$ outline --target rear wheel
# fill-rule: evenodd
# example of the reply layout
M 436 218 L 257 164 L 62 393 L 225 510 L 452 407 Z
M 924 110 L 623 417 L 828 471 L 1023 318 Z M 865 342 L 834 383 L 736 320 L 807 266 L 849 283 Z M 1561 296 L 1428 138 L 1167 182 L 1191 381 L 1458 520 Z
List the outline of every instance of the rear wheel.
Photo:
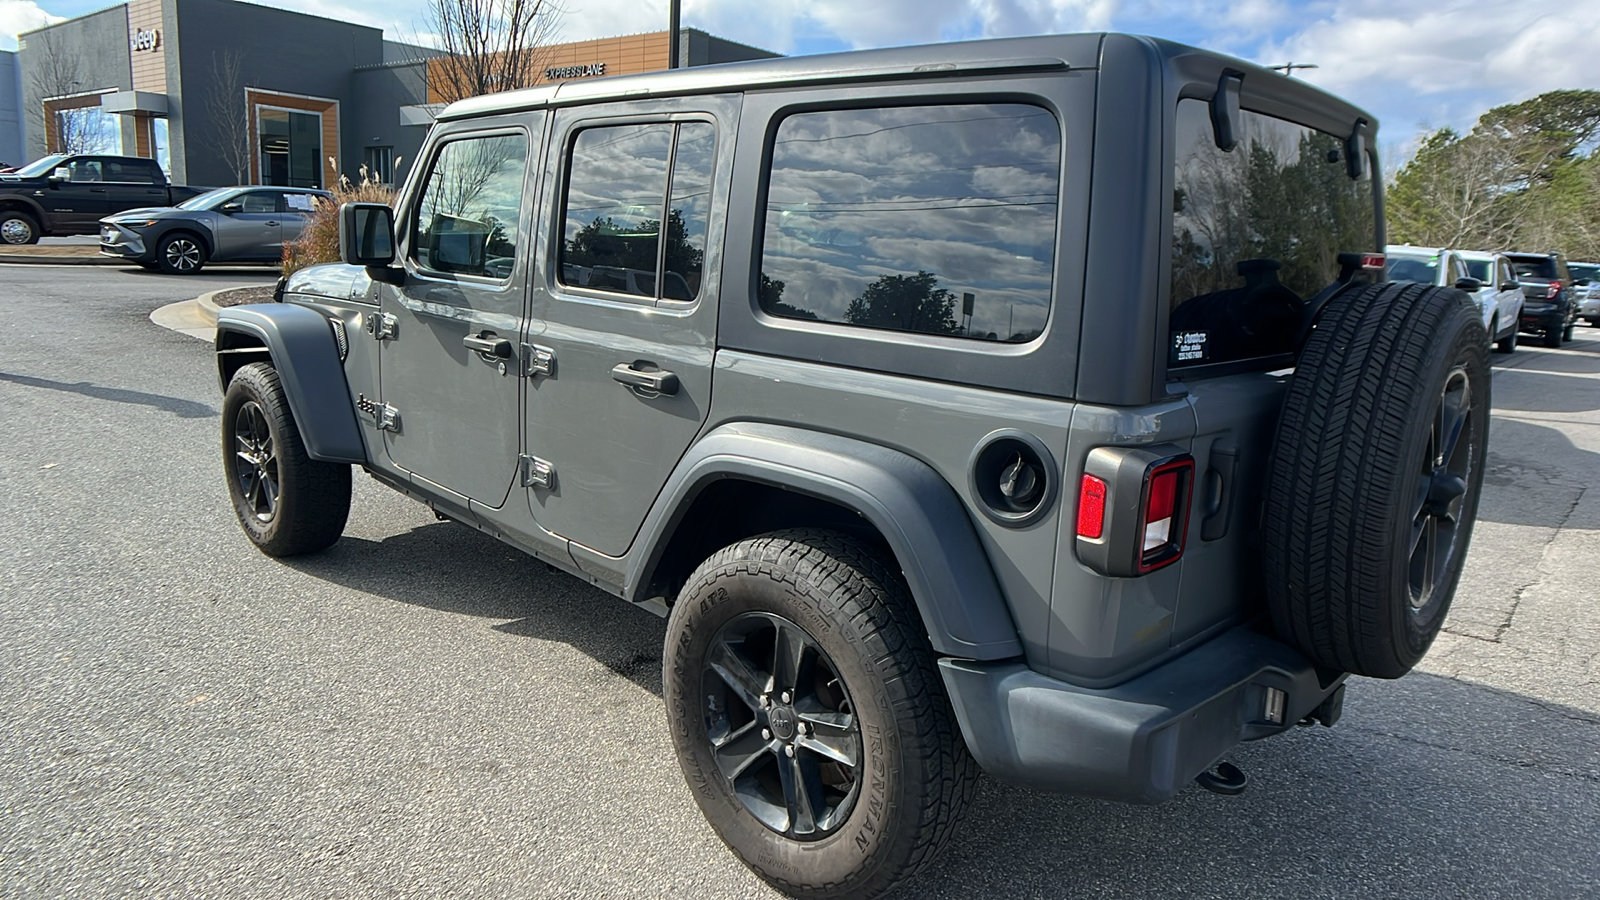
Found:
M 1559 348 L 1562 342 L 1562 326 L 1558 323 L 1545 326 L 1543 336 L 1542 345 L 1547 348 Z
M 193 274 L 199 271 L 205 263 L 208 255 L 204 246 L 198 238 L 186 232 L 177 232 L 166 236 L 159 242 L 157 250 L 157 263 L 163 272 L 182 275 Z
M 745 540 L 716 553 L 697 569 L 680 595 L 670 619 L 663 675 L 670 727 L 683 772 L 703 813 L 724 842 L 758 875 L 791 895 L 806 897 L 877 897 L 925 866 L 948 837 L 974 786 L 977 770 L 963 743 L 920 621 L 903 582 L 871 548 L 839 533 L 796 529 Z
M 242 529 L 259 550 L 270 556 L 283 557 L 319 551 L 338 541 L 347 520 L 351 497 L 351 466 L 311 460 L 291 414 L 277 371 L 267 363 L 251 363 L 238 369 L 224 398 L 222 436 L 225 473 L 231 498 Z
M 1476 513 L 1485 468 L 1490 380 L 1480 321 L 1465 293 L 1424 285 L 1384 284 L 1351 291 L 1331 302 L 1297 362 L 1275 438 L 1264 525 L 1269 610 L 1279 635 L 1321 665 L 1355 674 L 1391 678 L 1405 674 L 1422 658 L 1442 625 L 1459 580 Z
M 1573 341 L 1575 336 L 1576 320 L 1572 320 L 1567 323 L 1563 331 L 1562 336 L 1563 343 Z

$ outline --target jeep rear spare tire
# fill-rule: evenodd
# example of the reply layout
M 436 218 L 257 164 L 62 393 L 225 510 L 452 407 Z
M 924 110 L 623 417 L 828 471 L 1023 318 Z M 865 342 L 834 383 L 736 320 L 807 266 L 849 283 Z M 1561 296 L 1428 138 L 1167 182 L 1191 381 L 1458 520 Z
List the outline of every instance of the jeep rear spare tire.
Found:
M 791 895 L 806 897 L 877 897 L 925 866 L 947 839 L 976 782 L 977 767 L 966 749 L 915 607 L 898 575 L 867 545 L 839 533 L 797 528 L 748 539 L 716 552 L 693 573 L 671 612 L 663 677 L 669 723 L 681 768 L 704 815 L 726 844 L 758 875 Z
M 1267 604 L 1278 635 L 1322 666 L 1372 677 L 1398 678 L 1420 661 L 1441 627 L 1460 576 L 1475 517 L 1485 468 L 1490 382 L 1484 330 L 1467 295 L 1452 288 L 1394 283 L 1353 288 L 1332 300 L 1306 344 L 1291 380 L 1274 440 L 1264 524 Z

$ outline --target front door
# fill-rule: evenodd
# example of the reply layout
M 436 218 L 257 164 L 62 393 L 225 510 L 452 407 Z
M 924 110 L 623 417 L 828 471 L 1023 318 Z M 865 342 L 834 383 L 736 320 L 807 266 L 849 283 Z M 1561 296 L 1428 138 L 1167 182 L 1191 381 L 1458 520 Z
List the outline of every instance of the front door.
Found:
M 707 417 L 711 399 L 721 219 L 711 211 L 725 207 L 738 98 L 712 97 L 567 110 L 558 114 L 550 146 L 564 148 L 547 165 L 548 196 L 540 245 L 555 249 L 539 270 L 529 343 L 552 355 L 551 373 L 530 378 L 527 391 L 527 446 L 534 468 L 551 470 L 550 485 L 533 485 L 528 499 L 541 526 L 601 554 L 620 556 L 628 550 L 650 506 Z
M 76 157 L 67 164 L 69 180 L 53 182 L 43 202 L 48 204 L 58 227 L 65 226 L 74 231 L 94 230 L 97 220 L 111 213 L 108 198 L 108 190 L 105 180 L 105 161 L 97 157 Z
M 247 191 L 233 198 L 218 209 L 213 223 L 215 243 L 212 257 L 215 261 L 276 259 L 279 255 L 276 249 L 281 245 L 280 193 L 275 191 Z
M 472 130 L 442 131 L 427 160 L 428 171 L 402 209 L 399 221 L 405 278 L 401 286 L 384 286 L 377 329 L 393 334 L 383 340 L 380 361 L 381 400 L 396 413 L 393 429 L 385 432 L 386 451 L 394 464 L 420 478 L 491 508 L 503 505 L 517 468 L 519 448 L 520 337 L 530 250 L 527 236 L 533 191 L 527 171 L 544 113 L 535 113 L 529 130 L 527 117 L 474 121 Z

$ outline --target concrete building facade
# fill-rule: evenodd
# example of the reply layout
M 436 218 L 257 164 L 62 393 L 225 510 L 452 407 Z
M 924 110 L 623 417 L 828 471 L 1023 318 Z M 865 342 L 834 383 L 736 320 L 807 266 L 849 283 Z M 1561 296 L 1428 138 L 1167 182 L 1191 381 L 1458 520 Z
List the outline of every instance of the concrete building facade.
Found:
M 386 40 L 380 29 L 233 0 L 132 0 L 126 3 L 23 34 L 10 71 L 21 134 L 19 162 L 63 151 L 120 153 L 158 159 L 175 182 L 195 185 L 264 184 L 324 188 L 366 166 L 380 181 L 398 181 L 416 155 L 440 98 L 435 82 L 445 60 L 436 51 Z M 549 46 L 540 82 L 648 71 L 667 67 L 668 33 L 664 32 Z M 681 58 L 688 66 L 777 55 L 687 29 L 680 36 Z M 5 157 L 7 61 L 0 55 L 0 160 Z
M 16 166 L 23 164 L 25 152 L 23 136 L 21 78 L 18 56 L 15 52 L 0 50 L 0 165 Z

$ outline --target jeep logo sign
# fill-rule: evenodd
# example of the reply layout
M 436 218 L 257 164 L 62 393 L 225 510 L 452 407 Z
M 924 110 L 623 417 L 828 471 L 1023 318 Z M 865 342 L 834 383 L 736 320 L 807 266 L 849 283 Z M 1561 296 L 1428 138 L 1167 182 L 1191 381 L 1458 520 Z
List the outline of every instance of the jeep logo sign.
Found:
M 143 51 L 152 51 L 160 47 L 160 33 L 158 29 L 137 29 L 130 40 L 131 49 L 136 52 Z
M 602 62 L 597 64 L 547 68 L 545 74 L 546 79 L 551 80 L 604 76 L 606 69 L 606 64 Z

